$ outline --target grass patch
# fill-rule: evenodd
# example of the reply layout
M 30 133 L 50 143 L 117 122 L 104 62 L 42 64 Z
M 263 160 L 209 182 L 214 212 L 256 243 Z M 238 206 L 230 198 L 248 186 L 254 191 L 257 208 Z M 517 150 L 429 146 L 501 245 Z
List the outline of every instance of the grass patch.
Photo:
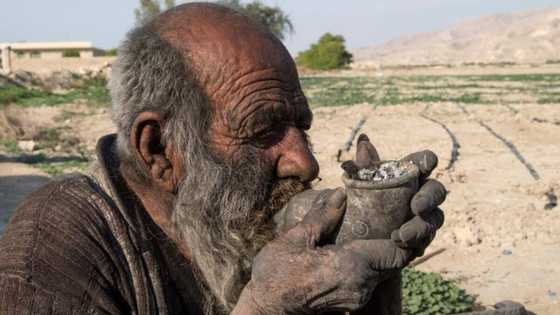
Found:
M 91 162 L 87 159 L 82 157 L 48 157 L 42 153 L 37 154 L 23 154 L 18 157 L 18 162 L 28 164 L 41 170 L 51 176 L 59 176 L 63 174 L 75 171 L 85 171 Z
M 402 99 L 400 95 L 398 87 L 394 86 L 389 86 L 384 92 L 378 102 L 382 105 L 396 105 L 402 103 Z
M 481 97 L 481 93 L 467 93 L 455 98 L 451 98 L 450 101 L 455 102 L 457 102 L 469 104 L 480 104 L 484 103 Z
M 514 74 L 510 75 L 492 75 L 470 76 L 458 76 L 468 80 L 473 81 L 496 81 L 527 82 L 538 82 L 540 81 L 545 82 L 549 82 L 560 81 L 560 74 Z
M 340 105 L 351 105 L 365 103 L 384 105 L 392 105 L 418 103 L 430 103 L 453 102 L 468 104 L 494 104 L 502 102 L 514 102 L 518 95 L 521 100 L 520 103 L 526 102 L 527 96 L 542 104 L 560 103 L 560 96 L 551 88 L 560 86 L 560 74 L 531 74 L 493 75 L 454 75 L 450 76 L 434 75 L 362 77 L 305 77 L 301 79 L 302 87 L 312 107 Z
M 479 88 L 484 88 L 486 87 L 479 84 L 472 83 L 474 84 L 461 84 L 433 85 L 417 85 L 412 87 L 413 89 L 426 90 L 430 90 L 451 89 L 458 89 Z
M 311 107 L 324 106 L 349 105 L 371 102 L 372 98 L 368 93 L 368 89 L 365 84 L 370 83 L 371 79 L 366 77 L 346 77 L 342 78 L 332 77 L 306 77 L 301 79 L 302 88 L 306 93 L 309 103 Z
M 440 274 L 423 272 L 410 268 L 405 268 L 402 272 L 403 304 L 403 315 L 422 315 L 445 314 L 453 314 L 473 311 L 475 303 L 475 298 L 467 294 L 464 290 L 459 288 L 454 282 L 443 279 Z
M 0 139 L 0 145 L 5 148 L 6 151 L 12 154 L 18 154 L 22 153 L 22 150 L 19 148 L 18 143 L 16 140 L 10 139 Z
M 550 96 L 552 97 L 547 97 L 539 98 L 537 101 L 538 104 L 560 104 L 560 96 Z
M 33 164 L 33 166 L 41 170 L 49 175 L 53 177 L 59 176 L 70 172 L 77 171 L 85 171 L 89 165 L 89 161 L 67 161 L 65 162 L 60 162 L 50 163 L 46 162 Z
M 28 99 L 45 98 L 50 94 L 47 92 L 14 86 L 8 86 L 6 87 L 0 87 L 0 105 L 4 105 L 12 103 L 16 103 L 23 100 Z
M 52 106 L 82 101 L 88 105 L 95 106 L 106 106 L 110 104 L 110 95 L 106 85 L 106 80 L 102 79 L 93 79 L 87 81 L 79 88 L 74 89 L 62 94 L 53 93 L 51 92 L 14 86 L 0 87 L 0 107 L 9 104 L 13 104 L 24 107 L 45 106 Z
M 450 102 L 455 102 L 469 104 L 484 104 L 489 102 L 482 100 L 480 93 L 466 93 L 462 95 L 457 97 L 453 97 L 445 95 L 429 94 L 423 94 L 411 96 L 402 96 L 396 92 L 391 92 L 386 94 L 378 100 L 381 105 L 390 105 L 407 104 L 419 102 L 429 103 Z

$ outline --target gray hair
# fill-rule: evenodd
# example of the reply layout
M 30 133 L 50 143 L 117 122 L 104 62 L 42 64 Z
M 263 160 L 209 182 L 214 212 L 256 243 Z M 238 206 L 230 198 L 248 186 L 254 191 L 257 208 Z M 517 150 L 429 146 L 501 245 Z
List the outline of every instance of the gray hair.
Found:
M 170 143 L 180 152 L 189 153 L 194 149 L 205 145 L 211 111 L 207 97 L 196 81 L 187 52 L 182 52 L 173 46 L 159 35 L 152 24 L 136 27 L 129 32 L 120 47 L 118 56 L 113 68 L 109 83 L 113 104 L 113 120 L 117 126 L 118 134 L 117 148 L 120 159 L 131 166 L 138 180 L 147 181 L 146 171 L 135 157 L 130 142 L 131 129 L 134 122 L 139 113 L 149 111 L 158 113 L 164 117 L 164 123 L 161 140 L 164 145 Z

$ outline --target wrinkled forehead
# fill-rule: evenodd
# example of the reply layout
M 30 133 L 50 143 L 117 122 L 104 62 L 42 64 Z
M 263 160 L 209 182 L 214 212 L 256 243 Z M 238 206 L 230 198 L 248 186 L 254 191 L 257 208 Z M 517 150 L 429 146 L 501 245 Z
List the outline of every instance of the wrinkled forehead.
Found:
M 178 13 L 170 12 L 164 19 L 165 27 L 161 30 L 162 35 L 174 45 L 187 51 L 201 86 L 206 89 L 210 97 L 226 85 L 233 85 L 239 80 L 249 79 L 253 76 L 272 76 L 276 79 L 297 84 L 297 72 L 292 58 L 281 42 L 263 27 L 250 20 L 246 17 L 231 10 L 210 5 L 201 5 Z

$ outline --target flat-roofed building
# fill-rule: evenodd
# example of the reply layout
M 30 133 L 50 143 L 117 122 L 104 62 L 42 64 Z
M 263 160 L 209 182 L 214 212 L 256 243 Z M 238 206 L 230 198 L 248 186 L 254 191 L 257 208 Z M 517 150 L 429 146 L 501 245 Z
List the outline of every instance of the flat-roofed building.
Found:
M 39 60 L 51 61 L 61 60 L 66 58 L 85 59 L 89 59 L 95 57 L 104 55 L 104 51 L 93 46 L 92 42 L 17 42 L 13 43 L 0 43 L 1 55 L 0 53 L 2 72 L 9 72 L 14 70 L 14 65 L 19 63 L 24 64 L 26 60 Z

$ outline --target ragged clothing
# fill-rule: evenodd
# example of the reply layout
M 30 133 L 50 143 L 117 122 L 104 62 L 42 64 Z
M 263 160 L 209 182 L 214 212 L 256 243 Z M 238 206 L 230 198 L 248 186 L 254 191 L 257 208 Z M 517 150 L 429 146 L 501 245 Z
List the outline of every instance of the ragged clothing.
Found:
M 29 196 L 14 213 L 0 241 L 0 314 L 201 314 L 199 289 L 189 261 L 180 254 L 176 246 L 152 220 L 144 209 L 134 199 L 134 195 L 126 186 L 118 171 L 119 163 L 115 153 L 115 134 L 101 138 L 97 147 L 98 161 L 88 174 L 73 175 L 53 181 Z

